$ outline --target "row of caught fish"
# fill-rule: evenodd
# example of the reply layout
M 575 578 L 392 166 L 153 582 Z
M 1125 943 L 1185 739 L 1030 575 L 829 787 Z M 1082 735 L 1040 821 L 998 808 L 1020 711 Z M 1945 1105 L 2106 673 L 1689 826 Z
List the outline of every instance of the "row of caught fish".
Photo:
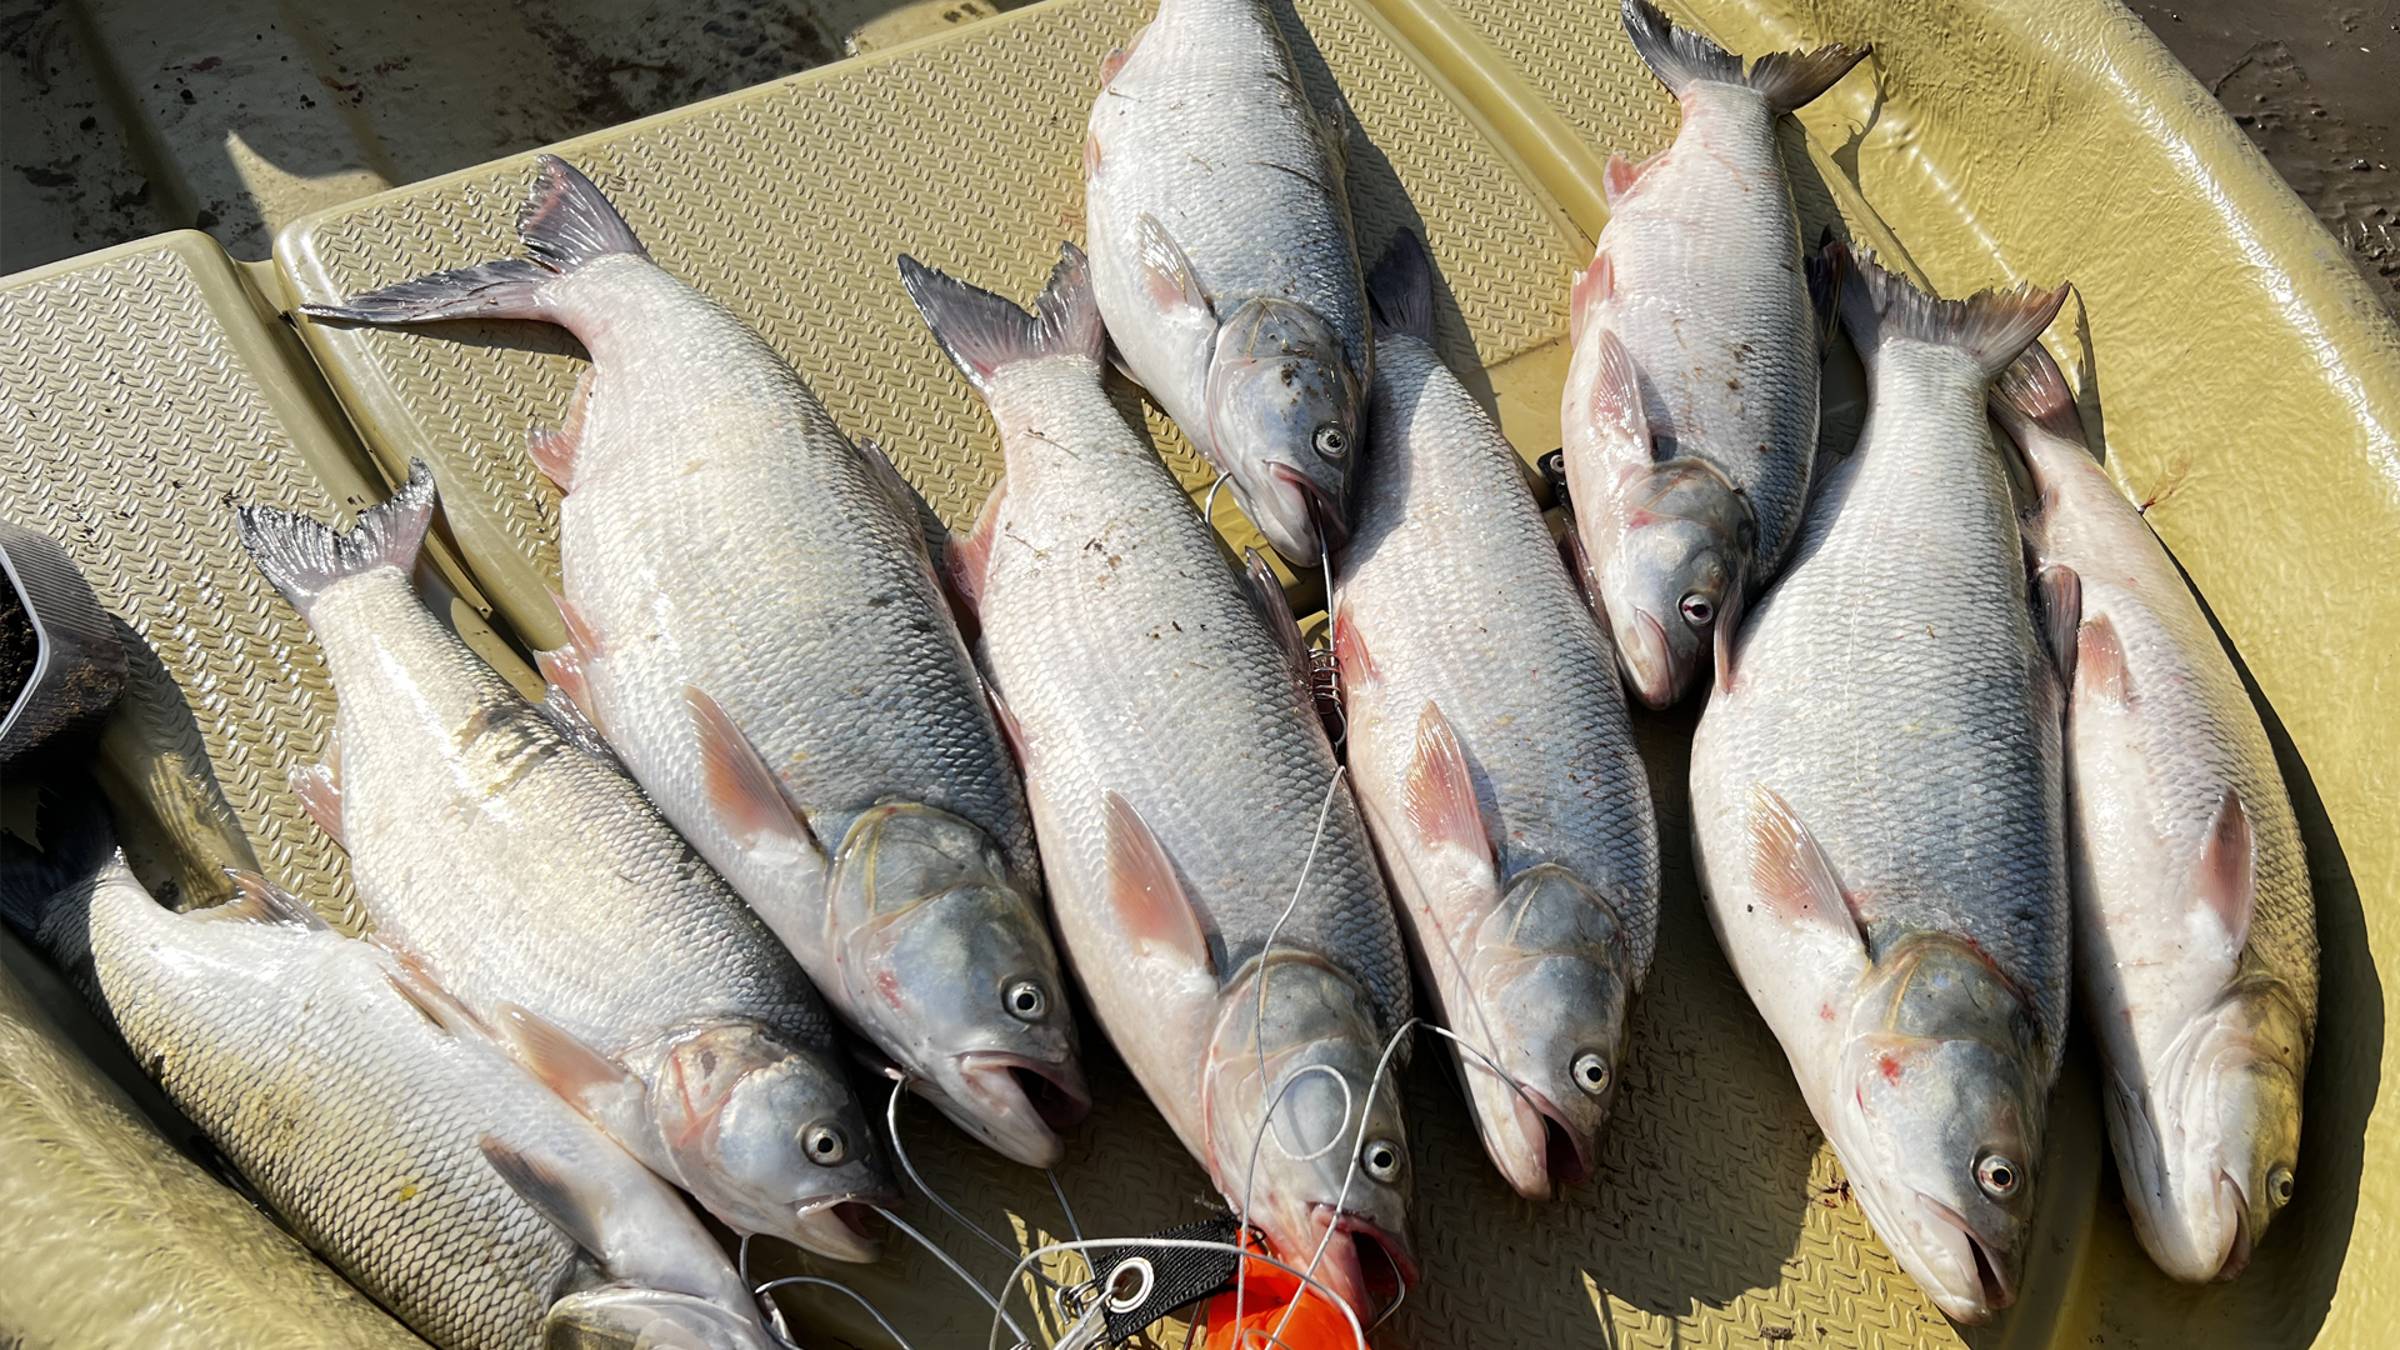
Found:
M 538 1230 L 573 1274 L 511 1285 L 577 1316 L 724 1316 L 721 1344 L 761 1335 L 743 1291 L 688 1246 L 655 1172 L 732 1226 L 855 1260 L 874 1250 L 856 1215 L 892 1193 L 882 1154 L 838 1062 L 837 1017 L 964 1129 L 1017 1160 L 1046 1167 L 1087 1099 L 1054 929 L 1089 1011 L 1225 1197 L 1282 1252 L 1362 1309 L 1409 1281 L 1407 1137 L 1386 1069 L 1411 1020 L 1413 950 L 1495 1163 L 1522 1194 L 1544 1197 L 1589 1175 L 1658 927 L 1657 830 L 1619 679 L 1658 706 L 1715 673 L 1692 759 L 1694 811 L 1711 916 L 1878 1230 L 1947 1312 L 1970 1321 L 2011 1300 L 2048 1092 L 2064 1043 L 2070 921 L 2110 1071 L 2110 1119 L 2144 1241 L 2179 1276 L 2231 1274 L 2289 1192 L 2315 975 L 2298 836 L 2263 731 L 2173 564 L 2077 441 L 2063 382 L 2035 347 L 2001 403 L 2040 493 L 2022 525 L 1984 414 L 1990 381 L 2049 323 L 2065 291 L 1936 302 L 1867 262 L 1806 267 L 1773 125 L 1860 59 L 1845 47 L 1743 63 L 1628 0 L 1627 31 L 1686 114 L 1670 151 L 1608 172 L 1613 217 L 1571 299 L 1575 352 L 1562 407 L 1576 546 L 1562 560 L 1510 446 L 1433 350 L 1431 259 L 1406 235 L 1363 276 L 1343 185 L 1347 110 L 1311 105 L 1267 0 L 1172 0 L 1105 72 L 1086 147 L 1089 257 L 1069 246 L 1032 313 L 905 258 L 902 281 L 1001 429 L 1007 471 L 970 532 L 953 538 L 872 444 L 850 442 L 791 368 L 740 321 L 657 266 L 591 182 L 550 158 L 518 223 L 530 256 L 419 278 L 310 313 L 378 324 L 509 316 L 564 324 L 593 356 L 568 427 L 530 442 L 560 487 L 566 645 L 541 660 L 563 697 L 528 705 L 419 605 L 406 577 L 434 504 L 425 470 L 345 534 L 268 510 L 242 515 L 250 550 L 315 630 L 340 696 L 339 761 L 303 781 L 311 813 L 347 845 L 375 939 L 137 911 L 119 872 L 36 921 L 66 956 L 85 910 L 101 988 L 138 1052 L 176 1064 L 241 1063 L 243 1037 L 337 1036 L 325 1010 L 237 1027 L 203 1000 L 154 994 L 208 942 L 260 944 L 213 978 L 269 983 L 242 1010 L 304 984 L 262 954 L 270 940 L 405 1031 L 370 1056 L 387 1098 L 426 1105 L 513 1057 L 568 1103 L 545 1146 L 467 1110 L 443 1118 L 450 1180 Z M 329 1216 L 303 1231 L 396 1311 L 465 1295 L 374 1263 L 399 1233 L 390 1191 L 334 1184 L 339 1122 L 210 1108 L 229 1082 L 160 1069 L 168 1084 L 278 1207 Z M 1346 776 L 1318 713 L 1318 662 L 1262 562 L 1244 574 L 1103 386 L 1109 349 L 1219 468 L 1277 551 L 1326 570 Z M 1817 472 L 1820 330 L 1835 303 L 1872 376 L 1861 446 Z M 563 1197 L 538 1159 L 570 1134 L 608 1193 Z M 465 1160 L 480 1146 L 529 1203 Z M 446 1344 L 509 1343 L 442 1324 Z

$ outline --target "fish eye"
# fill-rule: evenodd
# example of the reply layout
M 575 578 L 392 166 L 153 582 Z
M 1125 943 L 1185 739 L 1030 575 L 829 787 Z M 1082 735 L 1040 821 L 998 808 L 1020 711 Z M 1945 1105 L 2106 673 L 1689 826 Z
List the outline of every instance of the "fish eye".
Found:
M 1316 428 L 1312 440 L 1313 447 L 1320 456 L 1329 460 L 1338 460 L 1347 453 L 1349 446 L 1347 434 L 1339 425 L 1325 424 Z
M 1714 619 L 1717 613 L 1713 604 L 1705 595 L 1695 592 L 1684 596 L 1679 603 L 1679 610 L 1687 624 L 1694 629 L 1706 628 Z
M 1361 1151 L 1360 1162 L 1367 1175 L 1375 1181 L 1388 1184 L 1396 1180 L 1401 1170 L 1403 1154 L 1399 1146 L 1388 1140 L 1376 1139 L 1368 1142 Z
M 1606 1092 L 1612 1079 L 1611 1069 L 1606 1059 L 1599 1052 L 1587 1051 L 1577 1056 L 1573 1062 L 1571 1072 L 1576 1085 L 1587 1095 L 1598 1097 Z
M 849 1146 L 845 1132 L 837 1125 L 826 1122 L 817 1122 L 805 1128 L 801 1136 L 803 1148 L 810 1161 L 821 1166 L 832 1166 L 843 1162 L 849 1154 Z
M 2278 1164 L 2270 1170 L 2267 1179 L 2267 1189 L 2272 1202 L 2279 1207 L 2288 1203 L 2293 1197 L 2296 1181 L 2293 1169 L 2287 1165 Z
M 1988 1153 L 1978 1160 L 1975 1170 L 1978 1184 L 1985 1193 L 1996 1200 L 2005 1200 L 2016 1194 L 2022 1183 L 2021 1169 L 2014 1161 L 1999 1153 Z
M 1005 1005 L 1009 1013 L 1021 1021 L 1032 1022 L 1040 1020 L 1047 1013 L 1048 1001 L 1046 992 L 1041 984 L 1026 978 L 1011 984 L 1005 992 Z

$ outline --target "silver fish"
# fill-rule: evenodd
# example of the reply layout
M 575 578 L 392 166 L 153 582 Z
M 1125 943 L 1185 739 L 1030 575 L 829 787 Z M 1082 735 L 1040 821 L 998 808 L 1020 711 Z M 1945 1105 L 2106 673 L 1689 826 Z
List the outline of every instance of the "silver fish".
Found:
M 1006 301 L 903 258 L 904 281 L 937 338 L 983 398 L 1001 429 L 1007 470 L 983 532 L 958 551 L 964 591 L 978 598 L 984 656 L 1020 746 L 1062 938 L 1094 1012 L 1156 1105 L 1221 1190 L 1288 1260 L 1306 1264 L 1322 1245 L 1317 1277 L 1357 1306 L 1415 1276 L 1405 1240 L 1406 1144 L 1396 1092 L 1374 1078 L 1382 1048 L 1408 1018 L 1409 987 L 1401 941 L 1356 809 L 1294 662 L 1171 472 L 1117 413 L 1102 386 L 1101 327 L 1081 253 L 1067 247 L 1033 318 Z
M 1354 540 L 1335 571 L 1334 630 L 1350 765 L 1360 802 L 1446 1026 L 1466 1043 L 1457 1059 L 1487 1151 L 1518 1193 L 1540 1199 L 1588 1177 L 1616 1085 L 1631 999 L 1643 983 L 1655 945 L 1660 880 L 1654 811 L 1609 644 L 1580 596 L 1525 482 L 1521 459 L 1431 347 L 1431 264 L 1415 235 L 1403 233 L 1371 276 L 1380 371 L 1369 402 L 1370 456 L 1359 472 Z
M 2037 631 L 2008 480 L 1983 410 L 1989 382 L 2051 321 L 2066 289 L 1936 301 L 1864 259 L 1842 293 L 1842 316 L 1869 369 L 1870 407 L 1858 449 L 1826 474 L 1789 567 L 1739 633 L 1733 683 L 1714 692 L 1693 741 L 1691 782 L 1699 861 L 1710 916 L 1733 967 L 1785 1049 L 1801 1089 L 1875 1228 L 1907 1271 L 1951 1318 L 1977 1322 L 2013 1300 L 2036 1179 L 2047 1099 L 2063 1050 L 2069 947 L 2058 672 Z
M 400 491 L 345 532 L 290 514 L 251 506 L 240 513 L 241 536 L 255 561 L 311 625 L 338 691 L 339 768 L 315 779 L 313 813 L 351 852 L 356 881 L 379 940 L 421 957 L 462 1000 L 500 1028 L 522 1060 L 632 1152 L 739 1231 L 777 1235 L 838 1259 L 871 1260 L 875 1246 L 859 1226 L 858 1204 L 888 1196 L 893 1188 L 841 1064 L 827 1013 L 780 944 L 616 767 L 576 746 L 545 711 L 527 702 L 419 603 L 408 575 L 436 505 L 433 478 L 420 462 Z
M 1089 1107 L 1071 1015 L 1041 903 L 1038 864 L 1022 788 L 932 565 L 923 504 L 877 448 L 850 443 L 796 372 L 740 319 L 652 262 L 613 205 L 572 166 L 546 155 L 518 225 L 531 257 L 441 273 L 307 312 L 374 323 L 414 323 L 481 314 L 564 325 L 593 355 L 567 430 L 533 437 L 535 460 L 566 492 L 560 523 L 567 646 L 542 655 L 543 669 L 583 707 L 662 811 L 761 914 L 830 1001 L 959 1126 L 1016 1161 L 1049 1167 L 1063 1151 L 1057 1132 Z
M 1344 181 L 1347 111 L 1312 107 L 1270 0 L 1162 0 L 1157 17 L 1102 66 L 1103 87 L 1091 112 L 1084 155 L 1092 281 L 1112 341 L 1124 365 L 1230 483 L 1241 506 L 1277 551 L 1296 564 L 1314 564 L 1346 539 L 1348 486 L 1360 440 L 1360 413 L 1373 365 L 1366 304 Z
M 2159 540 L 2093 457 L 2062 373 L 2046 352 L 2035 346 L 2002 378 L 1992 407 L 2023 452 L 2039 500 L 2024 524 L 2035 561 L 2078 601 L 2060 645 L 2074 653 L 2066 754 L 2073 816 L 2079 986 L 2107 1066 L 2106 1114 L 2136 1232 L 2159 1266 L 2184 1281 L 2230 1278 L 2242 1270 L 2271 1221 L 2295 1193 L 2303 1083 L 2317 1012 L 2317 944 L 2307 866 L 2289 798 L 2260 720 L 2206 617 Z
M 1612 209 L 1590 267 L 1577 278 L 1570 307 L 1574 354 L 1561 403 L 1568 486 L 1596 588 L 1630 687 L 1652 708 L 1678 701 L 1712 660 L 1721 669 L 1745 607 L 1779 570 L 1799 527 L 1816 454 L 1820 385 L 1815 309 L 1802 274 L 1798 220 L 1776 139 L 1776 118 L 1813 100 L 1862 58 L 1865 49 L 1836 45 L 1763 57 L 1745 75 L 1741 59 L 1674 25 L 1646 0 L 1623 0 L 1623 22 L 1638 52 L 1680 101 L 1684 121 L 1670 149 L 1637 166 L 1612 156 L 1603 182 Z
M 423 1350 L 423 1344 L 249 1203 L 168 1143 L 120 1088 L 84 1057 L 41 996 L 60 992 L 21 984 L 13 967 L 34 958 L 0 941 L 0 1094 L 0 1233 L 0 1326 L 15 1344 L 107 1350 L 214 1350 L 231 1344 L 262 1350 Z M 0 862 L 0 908 L 9 908 L 10 867 Z
M 299 1237 L 434 1344 L 449 1350 L 532 1350 L 546 1320 L 563 1313 L 626 1329 L 665 1319 L 698 1348 L 763 1350 L 770 1345 L 747 1289 L 680 1196 L 514 1063 L 442 989 L 386 949 L 333 932 L 302 902 L 252 874 L 237 875 L 238 899 L 183 915 L 159 907 L 88 818 L 33 876 L 14 862 L 0 904 L 65 967 L 79 973 L 145 1067 Z

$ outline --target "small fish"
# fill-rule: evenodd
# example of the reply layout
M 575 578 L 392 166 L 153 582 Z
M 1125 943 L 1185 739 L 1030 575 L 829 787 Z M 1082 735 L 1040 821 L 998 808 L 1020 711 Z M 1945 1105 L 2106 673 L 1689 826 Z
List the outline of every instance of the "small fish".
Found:
M 1569 489 L 1595 588 L 1629 685 L 1644 704 L 1664 708 L 1680 699 L 1713 661 L 1720 684 L 1731 678 L 1728 653 L 1745 607 L 1779 570 L 1798 529 L 1815 463 L 1820 391 L 1817 311 L 1803 277 L 1798 221 L 1776 138 L 1776 118 L 1815 99 L 1865 55 L 1865 49 L 1839 45 L 1763 57 L 1745 74 L 1740 58 L 1671 23 L 1648 0 L 1623 0 L 1623 21 L 1637 51 L 1679 100 L 1684 121 L 1670 149 L 1637 166 L 1612 156 L 1603 182 L 1612 209 L 1590 267 L 1577 278 L 1570 306 L 1574 353 L 1561 405 Z
M 237 875 L 237 899 L 182 915 L 159 906 L 130 872 L 95 818 L 68 823 L 48 858 L 9 857 L 0 880 L 0 911 L 82 979 L 142 1064 L 300 1238 L 435 1345 L 448 1350 L 533 1350 L 547 1321 L 576 1317 L 624 1338 L 663 1324 L 680 1336 L 651 1342 L 723 1350 L 764 1350 L 771 1345 L 746 1287 L 681 1198 L 505 1055 L 447 993 L 385 948 L 335 933 L 303 902 L 253 874 Z M 313 1344 L 349 1344 L 334 1319 Z
M 1163 461 L 1119 415 L 1102 386 L 1102 330 L 1082 254 L 1067 246 L 1034 315 L 904 257 L 902 275 L 926 322 L 1000 425 L 1007 470 L 982 534 L 966 543 L 960 589 L 978 604 L 983 655 L 1022 756 L 1063 943 L 1094 1012 L 1155 1104 L 1218 1187 L 1285 1259 L 1302 1265 L 1368 1316 L 1416 1276 L 1406 1243 L 1407 1151 L 1396 1091 L 1375 1076 L 1384 1047 L 1408 1019 L 1409 985 L 1402 943 L 1354 802 L 1343 785 L 1298 659 L 1270 623 L 1291 624 L 1279 590 L 1266 614 Z
M 1692 744 L 1691 799 L 1708 912 L 1736 973 L 1783 1046 L 1805 1099 L 1840 1158 L 1862 1208 L 1903 1267 L 1950 1318 L 1977 1323 L 2014 1301 L 2036 1186 L 2047 1100 L 2064 1048 L 2070 930 L 2061 754 L 2062 679 L 2037 625 L 2006 473 L 1984 410 L 1989 383 L 2054 317 L 2067 288 L 1938 301 L 1863 259 L 1846 277 L 1841 313 L 1870 375 L 1870 409 L 1857 451 L 1830 469 L 1812 504 L 1791 564 L 1738 634 L 1739 680 L 1713 692 Z
M 82 1055 L 37 993 L 0 967 L 0 1155 L 11 1161 L 0 1206 L 0 1327 L 27 1346 L 72 1346 L 95 1350 L 214 1350 L 231 1344 L 257 1350 L 423 1350 L 423 1344 L 241 1197 L 168 1143 L 119 1087 Z M 22 913 L 11 895 L 9 842 L 0 842 L 0 908 Z M 13 947 L 0 966 L 24 959 Z
M 1644 980 L 1655 944 L 1660 880 L 1653 806 L 1607 637 L 1593 620 L 1526 485 L 1521 459 L 1431 347 L 1431 263 L 1414 234 L 1403 233 L 1370 277 L 1379 352 L 1368 426 L 1375 451 L 1359 471 L 1355 537 L 1335 571 L 1334 631 L 1350 765 L 1359 799 L 1446 1026 L 1466 1043 L 1453 1049 L 1488 1153 L 1520 1195 L 1544 1199 L 1591 1176 L 1600 1132 L 1616 1094 L 1631 1000 Z
M 876 447 L 847 439 L 797 372 L 738 317 L 654 263 L 616 208 L 574 167 L 546 155 L 518 223 L 530 257 L 449 271 L 306 311 L 314 316 L 394 325 L 484 315 L 555 322 L 579 337 L 593 356 L 566 429 L 531 438 L 536 464 L 566 492 L 560 523 L 567 644 L 540 657 L 544 671 L 582 708 L 664 813 L 767 922 L 838 1011 L 960 1127 L 1013 1160 L 1047 1168 L 1063 1154 L 1059 1132 L 1089 1109 L 1072 1016 L 1041 903 L 1040 872 L 1022 787 L 934 569 L 939 522 Z
M 2106 1114 L 2136 1232 L 2161 1269 L 2187 1282 L 2230 1278 L 2243 1270 L 2270 1223 L 2295 1194 L 2303 1083 L 2315 1027 L 2318 949 L 2304 848 L 2272 747 L 2234 667 L 2164 546 L 2093 457 L 2062 372 L 2037 345 L 2000 380 L 1992 408 L 2023 453 L 2038 500 L 2024 521 L 2031 553 L 2055 592 L 2076 597 L 2054 640 L 2073 658 L 2067 753 L 2073 831 L 2079 985 L 2106 1062 Z
M 1093 288 L 1119 360 L 1230 483 L 1237 500 L 1272 546 L 1294 564 L 1311 566 L 1341 548 L 1348 532 L 1348 485 L 1360 450 L 1362 402 L 1374 371 L 1368 315 L 1345 185 L 1347 110 L 1312 107 L 1270 0 L 1163 0 L 1156 18 L 1102 66 L 1103 87 L 1090 115 L 1084 159 Z
M 642 1160 L 739 1231 L 779 1236 L 840 1260 L 872 1260 L 876 1246 L 861 1225 L 862 1210 L 894 1189 L 848 1080 L 825 1009 L 781 944 L 615 766 L 580 747 L 545 709 L 527 702 L 419 603 L 408 576 L 435 508 L 435 483 L 420 462 L 402 488 L 344 532 L 282 511 L 244 507 L 238 521 L 246 548 L 317 635 L 339 696 L 338 763 L 303 780 L 313 816 L 349 850 L 358 887 L 379 941 L 415 955 L 507 1038 L 520 1059 Z

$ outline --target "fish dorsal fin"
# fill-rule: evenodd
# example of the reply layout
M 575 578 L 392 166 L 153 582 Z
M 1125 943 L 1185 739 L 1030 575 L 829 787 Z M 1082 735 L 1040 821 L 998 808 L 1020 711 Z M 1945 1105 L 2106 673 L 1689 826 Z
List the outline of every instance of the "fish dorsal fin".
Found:
M 235 897 L 220 905 L 198 911 L 198 915 L 215 921 L 272 924 L 317 931 L 330 931 L 330 925 L 307 903 L 256 872 L 244 869 L 226 869 L 225 874 L 234 887 Z
M 1287 667 L 1303 705 L 1314 707 L 1313 666 L 1306 640 L 1291 609 L 1288 596 L 1269 565 L 1256 549 L 1245 550 L 1245 573 L 1271 632 L 1282 649 Z
M 1104 797 L 1108 899 L 1122 927 L 1138 948 L 1168 957 L 1182 965 L 1214 974 L 1215 968 L 1203 926 L 1161 844 L 1135 808 L 1119 794 L 1110 790 Z
M 325 835 L 346 850 L 347 846 L 343 828 L 342 793 L 336 770 L 330 762 L 296 765 L 289 771 L 288 784 L 304 813 Z
M 2218 810 L 2209 825 L 2193 877 L 2193 893 L 2220 921 L 2236 953 L 2244 949 L 2255 910 L 2255 849 L 2252 825 L 2239 793 L 2230 787 L 2222 794 Z
M 928 557 L 937 561 L 945 555 L 949 540 L 947 528 L 931 505 L 900 471 L 896 463 L 875 439 L 862 437 L 855 442 L 856 449 L 896 509 L 903 517 L 914 521 L 923 539 Z
M 1782 796 L 1764 785 L 1755 788 L 1750 818 L 1751 888 L 1774 913 L 1791 925 L 1840 934 L 1864 949 L 1864 930 L 1822 850 Z
M 1464 748 L 1447 719 L 1435 703 L 1428 701 L 1420 711 L 1411 761 L 1404 787 L 1404 809 L 1412 831 L 1425 847 L 1432 850 L 1464 849 L 1488 865 L 1495 855 Z
M 596 1261 L 607 1261 L 608 1254 L 602 1210 L 577 1187 L 573 1170 L 551 1159 L 508 1145 L 492 1134 L 481 1135 L 477 1144 L 492 1168 L 517 1195 Z
M 556 683 L 549 683 L 538 709 L 568 743 L 611 769 L 621 773 L 628 773 L 623 763 L 579 701 L 564 687 Z
M 1665 151 L 1636 163 L 1620 153 L 1612 152 L 1609 156 L 1602 175 L 1602 188 L 1607 202 L 1612 208 L 1637 187 L 1645 175 L 1665 158 Z
M 2071 688 L 2075 676 L 2082 619 L 2083 596 L 2080 574 L 2061 563 L 2040 566 L 2035 575 L 2037 616 L 2046 645 L 2063 683 Z
M 721 822 L 744 848 L 789 850 L 797 858 L 822 857 L 824 852 L 804 819 L 783 793 L 772 771 L 724 710 L 710 695 L 696 686 L 686 686 L 685 701 L 699 740 L 706 796 Z
M 953 593 L 969 615 L 978 617 L 1008 480 L 1003 477 L 993 487 L 983 502 L 969 531 L 963 538 L 953 538 L 944 552 L 943 562 Z
M 1144 213 L 1138 219 L 1136 229 L 1140 271 L 1148 296 L 1170 322 L 1186 321 L 1191 314 L 1210 315 L 1213 311 L 1186 253 L 1155 215 Z

